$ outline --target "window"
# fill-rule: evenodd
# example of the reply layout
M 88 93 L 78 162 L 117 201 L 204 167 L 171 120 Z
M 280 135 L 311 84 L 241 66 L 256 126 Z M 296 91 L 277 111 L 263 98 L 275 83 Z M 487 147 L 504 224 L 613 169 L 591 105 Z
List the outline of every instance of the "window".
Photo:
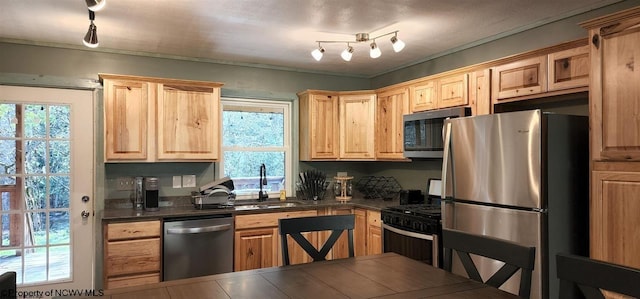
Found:
M 292 161 L 291 140 L 291 103 L 282 101 L 251 100 L 243 99 L 222 99 L 223 112 L 222 121 L 223 125 L 222 140 L 222 160 L 219 167 L 220 177 L 228 176 L 233 180 L 236 194 L 238 199 L 256 199 L 261 186 L 259 181 L 261 164 L 265 164 L 267 177 L 267 185 L 262 186 L 263 191 L 269 192 L 269 197 L 274 198 L 281 189 L 287 190 L 287 194 L 291 194 Z

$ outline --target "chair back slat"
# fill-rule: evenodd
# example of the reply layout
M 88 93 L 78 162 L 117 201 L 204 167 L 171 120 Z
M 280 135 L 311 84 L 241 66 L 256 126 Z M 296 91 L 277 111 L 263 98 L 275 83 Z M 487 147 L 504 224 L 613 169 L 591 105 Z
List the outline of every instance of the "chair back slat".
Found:
M 9 272 L 6 272 L 0 275 L 0 297 L 3 299 L 13 299 L 17 298 L 17 274 L 14 270 Z
M 570 298 L 576 284 L 584 296 L 589 299 L 594 298 L 604 298 L 601 289 L 633 297 L 640 298 L 640 269 L 633 268 L 580 256 L 563 253 L 559 253 L 556 257 L 557 267 L 557 275 L 560 280 L 560 293 L 561 297 Z
M 443 228 L 444 265 L 444 269 L 451 272 L 453 251 L 457 253 L 466 271 L 470 278 L 475 280 L 498 288 L 514 275 L 519 269 L 521 272 L 521 276 L 518 296 L 529 299 L 530 295 L 532 274 L 535 262 L 535 247 L 524 246 L 510 241 L 487 236 L 475 235 L 456 230 Z M 483 281 L 475 264 L 471 258 L 470 254 L 478 255 L 506 263 L 488 279 Z
M 326 257 L 344 231 L 347 231 L 348 239 L 349 257 L 354 257 L 353 232 L 355 225 L 355 215 L 334 215 L 292 218 L 284 218 L 279 220 L 279 232 L 281 236 L 281 240 L 283 259 L 284 265 L 290 265 L 290 260 L 287 235 L 290 235 L 313 260 L 314 262 L 326 260 Z M 332 231 L 329 237 L 319 250 L 318 250 L 301 234 L 305 232 L 317 232 L 320 231 Z

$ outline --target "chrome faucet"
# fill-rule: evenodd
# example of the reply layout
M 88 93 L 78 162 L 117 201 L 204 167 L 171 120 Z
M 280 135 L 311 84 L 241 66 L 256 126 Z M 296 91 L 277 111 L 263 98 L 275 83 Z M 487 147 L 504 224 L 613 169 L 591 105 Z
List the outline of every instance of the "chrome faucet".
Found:
M 263 185 L 266 186 L 267 184 L 266 172 L 266 168 L 265 164 L 261 164 L 260 169 L 260 177 L 259 181 L 260 189 L 258 197 L 258 201 L 264 201 L 268 199 L 268 196 L 267 191 L 263 191 Z

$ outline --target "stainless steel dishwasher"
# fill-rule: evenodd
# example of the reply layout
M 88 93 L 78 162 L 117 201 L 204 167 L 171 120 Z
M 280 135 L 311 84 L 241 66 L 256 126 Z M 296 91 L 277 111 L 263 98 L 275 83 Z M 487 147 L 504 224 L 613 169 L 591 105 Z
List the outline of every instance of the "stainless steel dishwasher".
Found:
M 174 218 L 166 218 L 163 225 L 163 281 L 224 273 L 233 271 L 233 236 L 234 228 L 231 213 L 222 215 Z

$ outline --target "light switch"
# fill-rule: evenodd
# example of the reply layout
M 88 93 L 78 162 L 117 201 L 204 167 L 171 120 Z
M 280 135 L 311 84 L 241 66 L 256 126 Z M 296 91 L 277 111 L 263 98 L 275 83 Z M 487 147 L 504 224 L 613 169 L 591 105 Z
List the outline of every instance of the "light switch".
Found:
M 196 176 L 194 175 L 183 175 L 182 178 L 183 183 L 183 187 L 196 187 Z
M 180 176 L 173 176 L 173 188 L 182 188 L 182 177 Z

